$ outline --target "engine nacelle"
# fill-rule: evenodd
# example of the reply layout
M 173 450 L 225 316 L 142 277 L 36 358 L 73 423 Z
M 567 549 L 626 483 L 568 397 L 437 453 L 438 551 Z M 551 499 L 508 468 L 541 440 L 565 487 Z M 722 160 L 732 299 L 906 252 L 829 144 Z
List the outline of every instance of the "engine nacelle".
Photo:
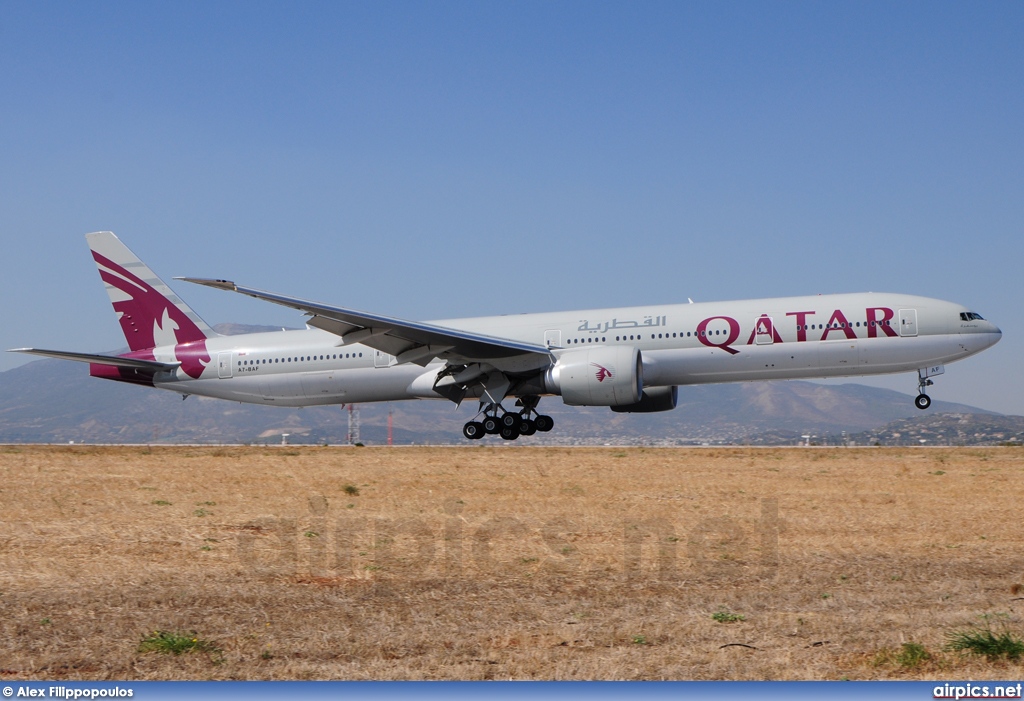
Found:
M 656 387 L 644 389 L 640 401 L 634 404 L 615 406 L 611 407 L 612 411 L 623 413 L 645 413 L 666 411 L 674 409 L 677 405 L 678 389 L 677 385 L 667 387 Z
M 561 395 L 565 404 L 577 406 L 617 406 L 634 404 L 640 401 L 643 392 L 642 361 L 638 348 L 627 346 L 614 346 L 574 350 L 560 354 L 556 363 L 545 375 L 545 384 L 549 392 Z

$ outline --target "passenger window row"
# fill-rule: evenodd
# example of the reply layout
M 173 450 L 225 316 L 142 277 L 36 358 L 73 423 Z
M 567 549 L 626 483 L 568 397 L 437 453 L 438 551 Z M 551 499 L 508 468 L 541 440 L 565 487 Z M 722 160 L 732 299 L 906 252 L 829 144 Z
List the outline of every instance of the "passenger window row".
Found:
M 331 354 L 320 355 L 291 357 L 257 359 L 237 360 L 238 367 L 253 365 L 259 365 L 296 362 L 308 362 L 320 360 L 331 360 L 363 357 L 363 352 L 357 353 Z
M 892 326 L 891 320 L 875 322 L 840 322 L 829 325 L 823 324 L 806 324 L 797 326 L 797 330 L 824 330 L 827 326 L 832 329 L 870 327 L 881 325 Z M 699 332 L 695 331 L 680 332 L 651 334 L 651 340 L 672 338 L 699 337 L 729 335 L 726 331 L 719 329 L 714 331 L 708 330 Z M 567 345 L 584 343 L 607 342 L 607 337 L 591 337 L 568 339 Z M 643 340 L 640 334 L 616 336 L 614 340 L 618 342 L 624 341 Z M 961 319 L 966 315 L 962 313 Z M 981 317 L 975 315 L 976 319 Z

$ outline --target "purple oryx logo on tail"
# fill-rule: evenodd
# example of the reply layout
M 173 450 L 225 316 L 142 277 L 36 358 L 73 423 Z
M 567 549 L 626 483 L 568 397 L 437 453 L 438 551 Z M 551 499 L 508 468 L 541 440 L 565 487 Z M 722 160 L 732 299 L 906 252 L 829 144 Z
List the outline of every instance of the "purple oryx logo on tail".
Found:
M 127 269 L 93 250 L 93 256 L 99 268 L 101 279 L 107 284 L 121 291 L 127 297 L 113 302 L 113 306 L 134 357 L 155 358 L 152 352 L 157 346 L 173 346 L 176 361 L 181 362 L 181 369 L 190 377 L 199 378 L 211 359 L 206 347 L 206 335 L 182 310 L 157 290 Z

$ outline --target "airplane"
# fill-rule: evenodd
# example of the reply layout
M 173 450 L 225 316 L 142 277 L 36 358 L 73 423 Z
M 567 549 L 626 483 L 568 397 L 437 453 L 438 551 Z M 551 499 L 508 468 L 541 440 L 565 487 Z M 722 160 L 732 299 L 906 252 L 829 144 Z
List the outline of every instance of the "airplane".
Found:
M 1001 340 L 1001 329 L 961 304 L 905 294 L 857 293 L 585 310 L 416 322 L 272 293 L 220 279 L 174 278 L 232 292 L 296 309 L 306 315 L 306 329 L 227 336 L 217 334 L 110 231 L 85 235 L 130 350 L 118 355 L 21 348 L 12 351 L 88 363 L 94 377 L 239 402 L 293 407 L 420 399 L 479 400 L 477 415 L 462 427 L 465 438 L 473 440 L 494 434 L 508 441 L 553 429 L 553 418 L 537 411 L 541 397 L 560 396 L 567 406 L 606 406 L 615 412 L 655 412 L 675 409 L 679 385 L 917 372 L 919 392 L 913 403 L 922 411 L 932 404 L 927 389 L 948 363 L 977 354 Z M 502 405 L 511 398 L 514 410 Z

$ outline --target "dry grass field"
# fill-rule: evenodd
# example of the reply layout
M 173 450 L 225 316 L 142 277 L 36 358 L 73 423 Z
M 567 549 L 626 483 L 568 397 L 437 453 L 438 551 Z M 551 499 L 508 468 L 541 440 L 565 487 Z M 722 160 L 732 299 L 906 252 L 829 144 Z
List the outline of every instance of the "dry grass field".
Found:
M 189 448 L 0 446 L 0 676 L 7 679 L 978 679 L 1024 677 L 1024 663 L 962 654 L 945 649 L 951 632 L 979 625 L 1024 636 L 1019 610 L 1024 606 L 1024 449 L 960 449 L 538 449 L 511 447 L 421 448 Z M 140 650 L 140 641 L 157 632 L 189 635 L 208 647 L 178 655 Z M 929 657 L 902 655 L 906 642 L 922 646 Z

